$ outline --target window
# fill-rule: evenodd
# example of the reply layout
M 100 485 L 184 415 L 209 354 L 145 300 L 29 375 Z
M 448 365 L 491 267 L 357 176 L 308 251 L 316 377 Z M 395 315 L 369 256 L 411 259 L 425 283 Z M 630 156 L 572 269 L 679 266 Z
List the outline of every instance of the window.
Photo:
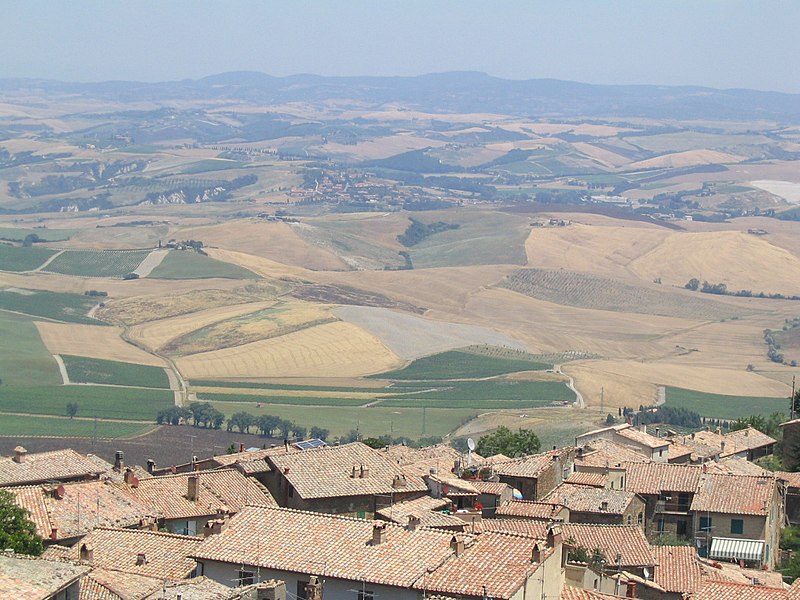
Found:
M 743 524 L 744 524 L 742 519 L 731 519 L 731 523 L 730 532 L 732 534 L 743 534 Z
M 293 498 L 294 496 L 294 488 L 292 484 L 288 484 L 288 497 Z
M 298 580 L 296 587 L 296 597 L 301 600 L 305 600 L 307 596 L 306 595 L 306 587 L 309 581 Z
M 255 583 L 255 573 L 251 571 L 247 571 L 243 569 L 239 569 L 237 577 L 238 585 L 243 586 L 251 585 Z
M 657 531 L 659 534 L 664 533 L 665 529 L 665 522 L 663 518 L 659 518 L 657 522 Z
M 637 519 L 637 523 L 638 525 L 642 525 L 643 523 L 643 514 L 641 511 L 638 515 Z
M 705 532 L 710 532 L 712 528 L 712 517 L 700 517 L 700 531 Z
M 631 525 L 633 521 L 633 520 L 631 515 L 628 515 L 627 520 L 628 525 Z
M 659 457 L 662 457 L 663 455 L 663 449 L 660 449 L 659 452 Z
M 676 523 L 676 534 L 679 536 L 686 536 L 688 531 L 688 524 L 686 520 L 678 520 Z

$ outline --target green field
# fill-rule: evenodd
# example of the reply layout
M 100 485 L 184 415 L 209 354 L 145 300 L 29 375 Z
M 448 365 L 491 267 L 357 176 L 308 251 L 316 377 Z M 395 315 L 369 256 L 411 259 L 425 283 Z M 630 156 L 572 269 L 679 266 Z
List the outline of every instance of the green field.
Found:
M 239 279 L 258 279 L 257 275 L 250 271 L 239 266 L 217 260 L 195 252 L 186 250 L 182 251 L 174 250 L 169 252 L 162 262 L 147 277 L 165 279 L 195 279 L 216 278 Z
M 214 171 L 244 168 L 245 164 L 241 162 L 227 159 L 206 159 L 191 163 L 180 169 L 180 172 L 186 174 L 196 174 Z
M 784 412 L 788 410 L 789 402 L 787 398 L 734 396 L 707 393 L 672 387 L 666 387 L 666 405 L 691 410 L 705 417 L 725 419 L 735 419 L 757 414 L 766 416 L 776 412 Z
M 455 350 L 444 352 L 415 360 L 405 368 L 380 374 L 373 377 L 380 378 L 403 380 L 441 380 L 463 378 L 481 378 L 522 371 L 544 370 L 552 368 L 552 364 L 543 363 L 526 360 L 493 357 Z
M 78 276 L 121 278 L 125 275 L 135 270 L 152 250 L 68 250 L 57 257 L 44 269 L 49 272 Z
M 62 321 L 86 324 L 105 325 L 104 322 L 86 316 L 90 309 L 98 303 L 97 299 L 83 295 L 45 291 L 0 289 L 0 309 L 24 313 L 28 315 L 42 317 Z
M 90 383 L 153 388 L 170 389 L 169 379 L 164 369 L 159 367 L 67 355 L 61 355 L 71 383 Z
M 199 400 L 218 402 L 231 402 L 255 404 L 259 403 L 264 404 L 298 405 L 303 406 L 361 406 L 373 400 L 361 398 L 296 396 L 275 396 L 240 394 L 234 394 L 199 392 L 198 397 Z
M 493 408 L 512 408 L 546 406 L 555 401 L 573 402 L 575 398 L 574 394 L 564 383 L 553 381 L 486 380 L 488 381 L 462 381 L 448 382 L 447 386 L 411 394 L 404 394 L 392 397 L 382 401 L 380 406 L 437 406 L 443 408 L 474 408 L 478 409 Z
M 75 234 L 75 230 L 61 229 L 28 228 L 0 227 L 0 240 L 21 242 L 29 235 L 36 235 L 42 240 L 49 242 L 63 241 L 68 240 L 71 236 Z
M 317 406 L 313 407 L 273 405 L 263 405 L 258 409 L 253 403 L 214 403 L 215 407 L 228 416 L 236 412 L 245 411 L 255 415 L 269 414 L 293 421 L 306 427 L 319 426 L 330 430 L 332 437 L 346 435 L 349 431 L 357 429 L 365 437 L 389 434 L 396 437 L 405 436 L 414 439 L 425 436 L 443 436 L 476 415 L 479 411 L 468 409 L 416 408 L 350 407 Z
M 57 363 L 43 343 L 33 322 L 27 317 L 4 312 L 0 312 L 0 391 L 14 385 L 24 385 L 34 381 L 42 385 L 57 385 L 62 382 Z
M 153 425 L 134 423 L 108 422 L 89 420 L 31 416 L 3 415 L 0 419 L 0 436 L 9 436 L 18 437 L 37 436 L 82 437 L 115 438 L 130 437 L 143 434 L 153 429 Z
M 52 386 L 12 386 L 2 385 L 0 389 L 0 412 L 42 414 L 62 416 L 66 414 L 66 406 L 68 402 L 75 402 L 79 405 L 77 416 L 133 420 L 154 421 L 158 412 L 173 405 L 175 395 L 169 390 L 140 389 L 84 385 Z M 57 430 L 51 434 L 58 435 Z
M 194 387 L 204 387 L 250 389 L 277 390 L 314 391 L 356 393 L 356 392 L 379 393 L 393 390 L 388 388 L 374 387 L 352 387 L 330 386 L 321 386 L 290 384 L 264 383 L 252 383 L 245 381 L 194 380 L 190 380 L 190 384 Z
M 41 265 L 57 251 L 45 248 L 12 246 L 5 244 L 0 244 L 0 270 L 17 272 L 28 271 L 35 269 Z

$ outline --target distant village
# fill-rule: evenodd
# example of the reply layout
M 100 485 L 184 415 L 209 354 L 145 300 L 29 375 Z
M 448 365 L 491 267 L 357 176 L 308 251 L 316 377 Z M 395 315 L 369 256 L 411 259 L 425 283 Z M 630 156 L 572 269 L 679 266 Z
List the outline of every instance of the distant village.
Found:
M 0 598 L 75 600 L 284 600 L 288 599 L 327 600 L 433 599 L 440 600 L 607 600 L 618 598 L 716 600 L 800 599 L 800 581 L 788 586 L 775 568 L 786 557 L 780 543 L 782 529 L 800 523 L 800 476 L 791 457 L 784 456 L 785 472 L 769 472 L 753 462 L 773 454 L 777 440 L 752 427 L 726 432 L 709 428 L 687 435 L 621 423 L 578 435 L 573 446 L 517 457 L 477 455 L 472 442 L 465 453 L 444 444 L 420 448 L 397 444 L 375 448 L 360 441 L 339 444 L 313 439 L 256 448 L 233 447 L 234 452 L 175 465 L 128 465 L 121 450 L 109 461 L 67 449 L 32 454 L 19 445 L 12 456 L 0 458 L 0 498 L 22 509 L 44 552 L 0 552 Z M 799 445 L 800 419 L 783 423 L 784 443 Z

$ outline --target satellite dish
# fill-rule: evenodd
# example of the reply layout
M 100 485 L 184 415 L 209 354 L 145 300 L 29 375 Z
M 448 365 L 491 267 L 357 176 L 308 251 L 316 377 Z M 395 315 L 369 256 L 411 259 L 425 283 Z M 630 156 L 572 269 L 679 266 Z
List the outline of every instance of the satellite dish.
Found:
M 476 447 L 475 441 L 471 438 L 467 438 L 467 446 L 470 451 L 474 451 Z
M 645 579 L 649 580 L 650 578 L 650 572 L 648 568 L 644 566 L 643 571 L 643 572 Z

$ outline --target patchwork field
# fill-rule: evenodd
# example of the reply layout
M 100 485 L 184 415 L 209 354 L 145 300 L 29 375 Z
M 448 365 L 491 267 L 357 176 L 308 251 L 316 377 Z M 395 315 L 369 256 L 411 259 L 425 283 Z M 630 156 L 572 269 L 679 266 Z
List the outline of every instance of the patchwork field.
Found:
M 150 250 L 103 250 L 99 251 L 85 250 L 69 250 L 62 253 L 47 265 L 45 271 L 50 272 L 76 276 L 121 278 L 127 274 L 133 272 L 150 253 Z
M 275 338 L 268 339 L 218 351 L 201 353 L 178 359 L 177 366 L 187 378 L 232 377 L 301 377 L 311 373 L 321 377 L 340 377 L 359 376 L 387 370 L 400 365 L 400 359 L 376 338 L 356 326 L 341 322 L 320 325 Z
M 157 266 L 149 273 L 149 277 L 159 279 L 203 279 L 216 278 L 235 279 L 258 279 L 256 274 L 244 268 L 205 256 L 193 251 L 184 251 L 174 250 L 169 252 Z
M 27 385 L 31 382 L 37 382 L 42 385 L 57 385 L 62 382 L 58 366 L 50 351 L 45 346 L 39 336 L 34 322 L 26 316 L 12 314 L 0 311 L 0 389 L 16 385 Z
M 404 359 L 409 360 L 451 349 L 480 344 L 509 347 L 523 351 L 527 349 L 525 345 L 512 337 L 489 328 L 433 320 L 406 313 L 381 308 L 358 306 L 342 306 L 333 310 L 334 314 L 348 322 L 361 327 L 375 336 L 397 355 Z
M 7 287 L 0 290 L 0 309 L 17 312 L 53 320 L 84 324 L 102 324 L 99 320 L 88 316 L 89 311 L 97 305 L 97 299 L 83 295 Z
M 66 355 L 61 355 L 71 384 L 72 383 L 101 384 L 123 386 L 169 389 L 170 385 L 169 378 L 163 368 L 130 363 Z
M 99 359 L 106 359 L 161 367 L 165 366 L 163 360 L 121 339 L 122 330 L 118 327 L 52 323 L 37 321 L 36 327 L 50 354 L 69 355 Z
M 39 267 L 47 261 L 47 260 L 57 252 L 46 248 L 36 247 L 27 247 L 13 246 L 0 243 L 0 270 L 17 272 L 30 271 Z
M 377 376 L 385 379 L 402 380 L 441 380 L 483 378 L 516 372 L 552 369 L 553 365 L 541 362 L 537 362 L 532 355 L 529 359 L 523 352 L 519 352 L 520 357 L 513 358 L 488 356 L 468 351 L 459 350 L 443 352 L 417 359 L 403 369 L 387 372 Z

